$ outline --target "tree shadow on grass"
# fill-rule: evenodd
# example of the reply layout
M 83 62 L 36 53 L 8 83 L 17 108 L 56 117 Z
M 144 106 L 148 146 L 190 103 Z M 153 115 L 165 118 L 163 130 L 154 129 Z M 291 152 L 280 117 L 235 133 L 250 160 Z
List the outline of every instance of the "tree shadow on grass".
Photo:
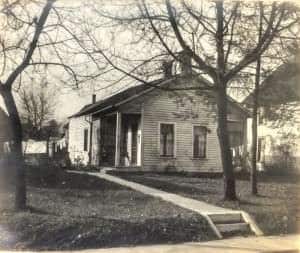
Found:
M 193 241 L 202 241 L 212 239 L 216 239 L 213 233 L 205 220 L 195 216 L 187 218 L 171 217 L 156 219 L 147 219 L 135 222 L 113 219 L 106 219 L 99 217 L 88 221 L 81 219 L 71 221 L 73 222 L 58 223 L 53 230 L 53 226 L 50 230 L 47 225 L 40 227 L 30 233 L 29 229 L 35 229 L 29 226 L 20 237 L 26 242 L 24 249 L 39 250 L 64 250 L 87 249 L 106 247 L 117 247 L 143 245 L 166 243 L 177 243 Z
M 190 195 L 194 195 L 195 194 L 200 195 L 213 194 L 217 194 L 217 192 L 212 190 L 206 189 L 201 189 L 191 186 L 190 187 L 185 185 L 185 186 L 178 183 L 167 182 L 166 180 L 153 179 L 145 177 L 143 179 L 142 177 L 126 176 L 127 177 L 122 176 L 122 178 L 129 180 L 155 188 L 161 190 L 177 194 L 182 194 L 182 193 Z
M 67 189 L 95 190 L 111 190 L 115 191 L 124 189 L 125 188 L 119 185 L 97 177 L 95 176 L 84 174 L 75 173 L 63 171 L 60 171 L 57 175 L 45 176 L 28 175 L 27 180 L 29 185 L 35 187 L 44 188 Z
M 53 213 L 51 213 L 40 208 L 35 207 L 31 206 L 27 206 L 27 211 L 29 211 L 29 212 L 34 214 L 49 215 L 53 215 Z

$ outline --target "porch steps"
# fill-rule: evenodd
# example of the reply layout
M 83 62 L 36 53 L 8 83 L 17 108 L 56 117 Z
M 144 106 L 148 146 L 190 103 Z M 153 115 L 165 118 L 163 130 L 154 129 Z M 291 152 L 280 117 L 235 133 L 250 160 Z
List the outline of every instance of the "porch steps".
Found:
M 243 221 L 243 219 L 240 213 L 218 213 L 216 214 L 210 214 L 209 216 L 212 220 L 214 223 L 218 224 L 235 223 L 239 223 Z
M 219 238 L 226 238 L 234 236 L 248 236 L 256 234 L 251 229 L 250 224 L 246 222 L 242 214 L 243 213 L 236 212 L 234 213 L 220 213 L 210 214 L 208 215 L 208 219 L 210 219 L 215 231 Z

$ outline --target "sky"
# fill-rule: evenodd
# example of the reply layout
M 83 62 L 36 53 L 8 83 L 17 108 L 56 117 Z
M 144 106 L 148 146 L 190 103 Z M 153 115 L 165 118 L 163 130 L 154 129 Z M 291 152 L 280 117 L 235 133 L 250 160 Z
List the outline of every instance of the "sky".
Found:
M 98 99 L 103 98 L 110 95 L 116 91 L 121 88 L 117 85 L 112 88 L 110 88 L 94 92 L 96 91 L 95 87 L 89 87 L 84 90 L 64 89 L 58 93 L 57 101 L 58 100 L 55 113 L 55 118 L 58 120 L 63 120 L 69 116 L 77 112 L 81 108 L 85 105 L 91 102 L 92 93 L 96 93 Z M 0 105 L 3 109 L 3 102 L 0 96 Z M 76 3 L 81 2 L 78 0 L 74 4 L 70 4 L 70 6 L 74 7 Z M 63 1 L 64 4 L 72 2 L 70 1 Z M 103 85 L 101 78 L 100 80 L 100 85 Z M 120 48 L 124 51 L 127 52 L 126 49 Z M 90 19 L 89 15 L 85 16 Z M 58 72 L 58 73 L 59 76 L 62 73 Z M 136 50 L 138 48 L 133 48 Z M 94 20 L 90 20 L 91 22 Z
M 69 90 L 68 92 L 65 92 L 58 94 L 56 108 L 55 106 L 55 111 L 54 118 L 59 121 L 63 121 L 64 120 L 68 117 L 75 113 L 86 104 L 91 102 L 91 95 L 93 93 L 88 93 L 82 94 L 82 92 L 73 90 Z M 3 100 L 3 99 L 0 95 L 0 107 L 7 113 Z M 14 96 L 17 101 L 17 95 L 15 92 Z
M 57 99 L 58 101 L 55 109 L 55 113 L 54 118 L 58 121 L 63 121 L 68 117 L 77 112 L 85 105 L 91 103 L 92 99 L 92 94 L 94 94 L 92 91 L 88 92 L 83 92 L 79 90 L 68 90 L 68 92 L 64 92 L 60 94 L 59 94 Z M 108 91 L 104 92 L 95 92 L 97 100 L 101 99 L 111 94 L 111 91 Z M 3 100 L 3 99 L 0 95 L 0 107 L 7 113 Z M 18 95 L 14 94 L 16 98 L 16 96 Z

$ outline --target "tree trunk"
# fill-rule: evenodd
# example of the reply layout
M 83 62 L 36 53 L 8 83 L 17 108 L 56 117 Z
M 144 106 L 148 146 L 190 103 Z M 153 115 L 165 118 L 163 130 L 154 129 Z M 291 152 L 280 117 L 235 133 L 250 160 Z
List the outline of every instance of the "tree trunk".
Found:
M 218 109 L 218 134 L 220 146 L 222 163 L 224 178 L 224 200 L 236 200 L 235 178 L 234 173 L 232 161 L 232 155 L 230 149 L 228 130 L 227 121 L 227 99 L 226 88 L 219 88 L 218 91 L 217 103 Z
M 46 143 L 46 154 L 48 159 L 50 156 L 50 150 L 49 152 L 50 148 L 49 146 L 50 144 L 50 137 L 48 133 L 47 132 Z M 54 154 L 54 150 L 52 150 L 52 154 L 51 154 L 53 158 Z
M 258 125 L 258 110 L 259 104 L 258 106 L 259 96 L 259 92 L 260 72 L 260 68 L 261 64 L 260 59 L 260 57 L 257 61 L 256 70 L 255 82 L 255 86 L 253 94 L 253 101 L 252 122 L 252 139 L 251 154 L 252 152 L 251 161 L 251 171 L 250 176 L 251 188 L 251 192 L 254 196 L 258 193 L 257 186 L 257 145 L 258 135 L 257 131 Z
M 217 13 L 216 12 L 217 22 L 216 41 L 217 51 L 217 68 L 218 70 L 215 79 L 216 86 L 218 87 L 217 94 L 218 118 L 218 134 L 221 152 L 222 163 L 224 178 L 224 199 L 229 200 L 236 200 L 235 181 L 232 160 L 232 155 L 230 149 L 227 121 L 227 93 L 226 89 L 227 85 L 227 82 L 224 77 L 226 67 L 224 53 L 224 16 L 223 1 L 215 1 Z
M 6 108 L 8 112 L 12 136 L 11 146 L 12 166 L 14 170 L 15 176 L 15 206 L 16 210 L 24 210 L 26 207 L 26 193 L 25 172 L 24 163 L 22 149 L 22 127 L 19 115 L 17 109 L 15 101 L 13 97 L 11 89 L 6 88 L 2 90 L 1 94 L 3 97 Z

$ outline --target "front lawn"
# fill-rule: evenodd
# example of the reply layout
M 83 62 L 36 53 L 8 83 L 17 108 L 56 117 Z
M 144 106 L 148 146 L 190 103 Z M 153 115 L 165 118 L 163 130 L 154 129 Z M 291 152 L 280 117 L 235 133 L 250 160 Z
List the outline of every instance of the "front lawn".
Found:
M 147 244 L 164 243 L 174 243 L 190 241 L 202 241 L 216 238 L 203 218 L 197 214 L 160 200 L 95 177 L 81 174 L 61 172 L 59 177 L 47 183 L 29 179 L 28 194 L 28 203 L 30 208 L 28 211 L 16 213 L 12 211 L 13 196 L 12 189 L 0 189 L 0 249 L 59 250 L 66 250 Z
M 214 204 L 234 209 L 240 209 L 246 211 L 253 216 L 264 233 L 268 235 L 275 235 L 300 232 L 300 184 L 299 177 L 273 176 L 263 175 L 258 178 L 258 186 L 259 196 L 252 196 L 250 193 L 250 184 L 248 180 L 237 180 L 237 192 L 239 200 L 235 202 L 222 201 L 223 191 L 223 178 L 211 178 L 199 176 L 177 175 L 166 175 L 150 173 L 140 174 L 118 173 L 119 176 L 127 179 L 173 193 Z

